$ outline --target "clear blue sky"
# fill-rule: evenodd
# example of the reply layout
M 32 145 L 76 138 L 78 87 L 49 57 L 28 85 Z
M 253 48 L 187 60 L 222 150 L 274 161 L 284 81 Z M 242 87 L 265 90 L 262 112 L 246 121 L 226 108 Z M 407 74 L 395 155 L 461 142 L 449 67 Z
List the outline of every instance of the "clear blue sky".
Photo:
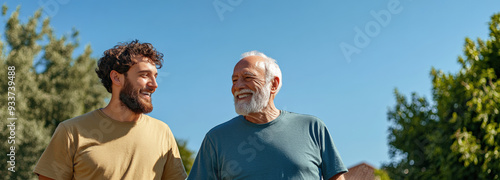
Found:
M 489 0 L 479 1 L 456 1 L 450 2 L 425 0 L 325 1 L 210 0 L 198 1 L 172 0 L 166 1 L 112 1 L 40 0 L 30 1 L 6 0 L 10 14 L 18 4 L 22 4 L 20 16 L 24 22 L 37 9 L 45 5 L 44 17 L 51 17 L 51 24 L 58 35 L 70 34 L 73 27 L 80 31 L 80 53 L 84 45 L 90 44 L 94 51 L 93 56 L 97 58 L 106 50 L 120 42 L 136 39 L 151 43 L 165 55 L 165 66 L 159 72 L 159 87 L 153 97 L 154 110 L 150 115 L 167 123 L 177 138 L 188 140 L 190 149 L 197 151 L 206 132 L 213 127 L 230 119 L 235 116 L 231 92 L 231 78 L 233 67 L 240 58 L 241 53 L 252 50 L 259 50 L 276 59 L 283 72 L 283 86 L 275 101 L 278 108 L 295 112 L 315 115 L 323 120 L 329 128 L 346 166 L 350 167 L 363 161 L 378 167 L 389 160 L 387 139 L 388 131 L 387 110 L 395 104 L 393 91 L 396 87 L 404 94 L 409 95 L 412 91 L 431 99 L 431 85 L 429 73 L 432 66 L 447 72 L 456 72 L 459 68 L 455 60 L 461 55 L 465 37 L 486 38 L 488 34 L 487 22 L 492 14 L 500 11 L 500 1 Z M 376 14 L 390 13 L 390 19 L 383 15 L 381 23 L 371 14 L 372 10 Z M 340 47 L 350 47 L 346 56 Z M 213 2 L 221 8 L 219 14 Z

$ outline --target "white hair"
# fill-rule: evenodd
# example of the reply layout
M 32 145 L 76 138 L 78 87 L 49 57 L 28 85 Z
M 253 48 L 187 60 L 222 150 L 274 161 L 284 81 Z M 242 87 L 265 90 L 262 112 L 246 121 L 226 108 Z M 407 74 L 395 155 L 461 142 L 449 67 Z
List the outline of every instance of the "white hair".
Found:
M 279 84 L 276 91 L 276 95 L 280 90 L 282 85 L 282 74 L 280 69 L 278 65 L 276 60 L 265 55 L 264 53 L 255 50 L 253 51 L 246 52 L 241 55 L 243 59 L 244 58 L 250 56 L 258 56 L 264 58 L 264 65 L 265 69 L 266 83 L 269 83 L 274 77 L 278 77 L 279 79 Z

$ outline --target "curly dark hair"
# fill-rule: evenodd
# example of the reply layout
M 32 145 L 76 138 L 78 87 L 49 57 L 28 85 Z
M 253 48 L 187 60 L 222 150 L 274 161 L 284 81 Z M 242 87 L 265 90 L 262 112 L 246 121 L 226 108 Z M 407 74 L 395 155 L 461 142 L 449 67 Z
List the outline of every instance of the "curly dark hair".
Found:
M 102 83 L 108 92 L 112 93 L 112 82 L 110 78 L 110 72 L 114 70 L 126 76 L 128 71 L 136 62 L 132 61 L 132 56 L 140 55 L 149 59 L 151 63 L 155 64 L 158 70 L 162 67 L 163 59 L 163 54 L 159 52 L 149 43 L 140 43 L 137 39 L 127 43 L 120 43 L 111 49 L 105 51 L 103 55 L 98 61 L 98 66 L 95 70 Z

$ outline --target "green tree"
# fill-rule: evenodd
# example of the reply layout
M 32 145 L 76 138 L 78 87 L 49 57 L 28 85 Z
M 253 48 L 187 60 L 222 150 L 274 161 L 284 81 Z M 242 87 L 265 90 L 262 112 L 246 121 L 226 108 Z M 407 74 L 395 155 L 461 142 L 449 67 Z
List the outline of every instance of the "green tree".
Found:
M 378 180 L 391 180 L 388 174 L 385 170 L 381 169 L 375 169 L 374 172 L 375 178 Z
M 7 179 L 34 179 L 33 168 L 49 141 L 53 131 L 59 122 L 85 113 L 105 105 L 104 99 L 109 95 L 93 71 L 96 65 L 96 59 L 90 57 L 92 51 L 90 46 L 86 46 L 83 53 L 75 57 L 73 51 L 79 46 L 77 38 L 79 33 L 75 30 L 70 37 L 64 36 L 57 38 L 54 34 L 47 17 L 41 24 L 41 10 L 37 11 L 25 24 L 19 18 L 20 6 L 8 18 L 3 32 L 4 36 L 0 40 L 0 72 L 1 76 L 0 81 L 0 103 L 3 107 L 0 113 L 0 138 L 6 142 L 0 144 L 0 151 L 4 155 L 0 156 L 0 174 Z M 10 157 L 4 156 L 10 152 L 11 145 L 15 148 L 15 172 L 7 170 L 10 166 L 7 162 Z M 7 143 L 7 139 L 12 135 L 7 125 L 11 122 L 15 122 L 15 143 Z M 14 102 L 15 111 L 11 115 L 7 110 L 8 102 Z M 6 15 L 8 8 L 4 5 L 2 9 L 2 17 Z M 9 70 L 14 68 L 15 75 L 8 76 Z M 7 121 L 12 117 L 17 117 L 16 121 Z M 16 84 L 11 85 L 7 83 L 11 80 Z M 8 94 L 10 92 L 16 95 Z M 10 99 L 6 97 L 15 97 Z
M 189 174 L 191 169 L 194 162 L 194 154 L 195 152 L 190 150 L 187 146 L 187 142 L 186 140 L 182 140 L 176 139 L 184 167 L 187 173 Z
M 391 162 L 383 165 L 392 179 L 500 179 L 500 123 L 499 109 L 500 105 L 500 82 L 498 78 L 500 74 L 500 14 L 494 14 L 489 25 L 490 34 L 488 40 L 484 41 L 478 38 L 476 42 L 468 38 L 465 39 L 464 54 L 457 59 L 462 68 L 456 73 L 444 73 L 433 68 L 431 71 L 433 104 L 429 103 L 425 98 L 413 93 L 410 102 L 395 89 L 396 105 L 388 111 L 388 119 L 392 124 L 389 128 L 389 138 Z

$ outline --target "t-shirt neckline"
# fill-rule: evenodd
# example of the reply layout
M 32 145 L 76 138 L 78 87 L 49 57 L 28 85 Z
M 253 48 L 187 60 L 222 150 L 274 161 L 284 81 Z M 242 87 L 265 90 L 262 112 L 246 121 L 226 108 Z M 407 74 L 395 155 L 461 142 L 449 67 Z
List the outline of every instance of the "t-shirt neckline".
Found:
M 128 122 L 124 122 L 113 119 L 107 115 L 102 111 L 102 108 L 101 108 L 97 110 L 98 114 L 98 115 L 111 121 L 113 124 L 122 125 L 134 126 L 139 124 L 142 123 L 142 122 L 144 118 L 144 114 L 140 114 L 140 116 L 138 120 L 136 121 Z
M 255 127 L 267 127 L 277 123 L 280 122 L 287 113 L 288 112 L 284 110 L 280 110 L 280 115 L 275 119 L 267 123 L 261 124 L 259 124 L 253 123 L 249 121 L 242 115 L 239 116 L 242 121 L 247 125 Z

